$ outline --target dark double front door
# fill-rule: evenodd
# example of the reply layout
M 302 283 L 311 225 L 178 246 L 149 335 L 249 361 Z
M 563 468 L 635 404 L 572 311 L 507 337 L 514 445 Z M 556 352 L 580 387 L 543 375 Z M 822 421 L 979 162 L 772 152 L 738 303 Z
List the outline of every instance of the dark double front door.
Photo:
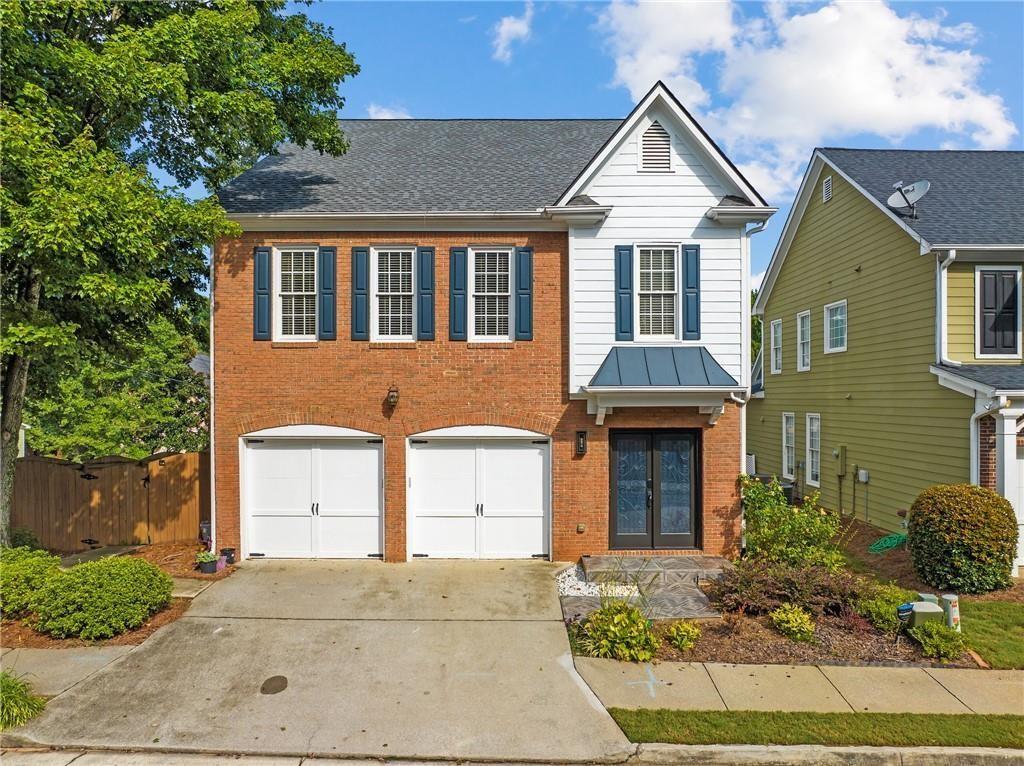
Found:
M 630 431 L 611 431 L 610 478 L 610 549 L 673 549 L 697 547 L 700 492 L 700 477 L 697 433 L 692 431 Z

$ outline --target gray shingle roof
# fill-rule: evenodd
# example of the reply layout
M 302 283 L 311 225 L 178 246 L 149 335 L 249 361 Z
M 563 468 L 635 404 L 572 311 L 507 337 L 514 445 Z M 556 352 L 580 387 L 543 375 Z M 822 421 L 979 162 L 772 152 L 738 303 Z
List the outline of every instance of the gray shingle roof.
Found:
M 823 148 L 821 153 L 884 205 L 898 180 L 907 184 L 926 179 L 931 183 L 930 191 L 917 205 L 918 219 L 911 219 L 906 211 L 894 211 L 913 229 L 931 244 L 1024 244 L 1024 151 L 932 151 Z
M 631 346 L 612 348 L 588 385 L 602 387 L 698 387 L 702 386 L 726 388 L 739 387 L 734 378 L 726 372 L 704 347 Z
M 218 191 L 220 202 L 230 213 L 357 213 L 485 211 L 527 211 L 555 203 L 621 124 L 621 119 L 545 120 L 484 119 L 410 120 L 338 120 L 351 145 L 347 154 L 335 158 L 289 144 L 282 146 L 279 154 L 266 157 Z
M 942 366 L 942 370 L 947 370 L 950 374 L 965 378 L 999 390 L 1008 391 L 1024 391 L 1024 365 L 1016 364 L 1010 364 L 1000 365 L 993 364 L 989 365 L 963 365 L 959 367 Z

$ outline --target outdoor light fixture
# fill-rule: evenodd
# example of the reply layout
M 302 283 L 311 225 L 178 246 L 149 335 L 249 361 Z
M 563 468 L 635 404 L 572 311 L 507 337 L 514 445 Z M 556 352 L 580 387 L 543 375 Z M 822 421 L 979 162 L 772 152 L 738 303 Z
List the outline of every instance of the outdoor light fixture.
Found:
M 587 450 L 587 431 L 577 431 L 575 438 L 575 454 L 578 456 L 582 456 L 586 454 Z
M 397 406 L 399 399 L 399 389 L 395 386 L 391 386 L 388 390 L 386 400 L 388 405 L 393 408 L 393 407 Z

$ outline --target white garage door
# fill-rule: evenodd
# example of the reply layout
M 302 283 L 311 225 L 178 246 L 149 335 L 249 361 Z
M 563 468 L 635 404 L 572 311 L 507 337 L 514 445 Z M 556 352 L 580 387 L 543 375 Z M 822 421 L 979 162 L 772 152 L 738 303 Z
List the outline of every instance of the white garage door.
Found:
M 340 558 L 378 556 L 382 553 L 381 510 L 382 445 L 379 440 L 353 439 L 317 440 L 293 439 L 247 439 L 245 475 L 247 486 L 247 547 L 250 555 L 307 558 L 321 557 Z
M 413 440 L 411 444 L 409 479 L 409 499 L 411 514 L 410 550 L 412 555 L 445 558 L 524 558 L 546 556 L 548 552 L 549 445 L 546 441 L 520 440 Z

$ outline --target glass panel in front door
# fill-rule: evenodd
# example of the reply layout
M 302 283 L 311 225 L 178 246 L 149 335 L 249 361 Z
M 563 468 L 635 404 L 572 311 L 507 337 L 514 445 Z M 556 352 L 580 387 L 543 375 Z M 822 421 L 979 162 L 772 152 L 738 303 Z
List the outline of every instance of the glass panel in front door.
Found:
M 617 535 L 649 534 L 648 515 L 648 458 L 649 440 L 644 436 L 619 435 L 616 440 L 615 449 L 615 505 L 616 523 L 615 527 Z
M 695 545 L 694 524 L 694 438 L 690 435 L 684 434 L 659 436 L 654 442 L 654 459 L 656 464 L 655 547 L 691 547 Z

